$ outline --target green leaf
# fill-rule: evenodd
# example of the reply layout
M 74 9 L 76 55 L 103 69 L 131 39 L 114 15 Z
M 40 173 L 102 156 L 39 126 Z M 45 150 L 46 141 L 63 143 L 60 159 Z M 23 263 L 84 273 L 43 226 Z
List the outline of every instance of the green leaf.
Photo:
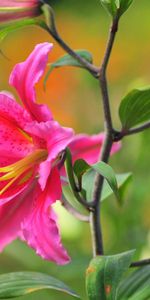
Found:
M 135 251 L 133 250 L 127 252 L 115 255 L 109 256 L 98 256 L 91 261 L 86 273 L 86 287 L 89 300 L 101 300 L 99 299 L 108 300 L 116 300 L 117 296 L 118 286 L 123 275 L 128 269 Z
M 116 175 L 117 183 L 119 191 L 119 195 L 121 199 L 121 203 L 123 201 L 125 190 L 126 192 L 126 189 L 132 178 L 132 173 L 126 173 L 122 174 L 118 174 Z M 102 201 L 109 197 L 111 194 L 112 196 L 112 191 L 109 186 L 107 182 L 105 182 L 104 185 L 102 193 Z
M 109 185 L 116 196 L 116 198 L 120 201 L 119 191 L 118 190 L 118 186 L 115 174 L 112 168 L 112 167 L 105 163 L 101 161 L 102 162 L 95 163 L 97 164 L 92 165 L 92 169 L 93 169 L 101 175 L 106 179 Z
M 16 21 L 6 25 L 7 24 L 0 26 L 0 41 L 1 41 L 9 34 L 17 30 L 18 29 L 28 26 L 34 25 L 38 25 L 41 26 L 41 22 L 38 20 L 34 18 L 35 19 L 29 18 L 31 19 L 23 19 L 19 21 Z
M 0 275 L 0 299 L 5 299 L 22 296 L 23 295 L 28 294 L 32 292 L 44 289 L 51 289 L 64 292 L 78 298 L 81 298 L 62 282 L 48 275 L 42 273 L 32 272 L 15 272 L 13 273 L 9 273 Z
M 97 172 L 91 169 L 85 173 L 82 178 L 82 187 L 86 192 L 86 198 L 89 203 L 92 200 L 93 190 L 94 181 L 96 173 Z M 130 182 L 132 178 L 132 173 L 125 173 L 123 174 L 116 174 L 117 183 L 119 191 L 119 196 L 120 194 L 121 201 L 123 201 L 123 197 L 127 187 Z M 78 203 L 73 195 L 69 186 L 65 185 L 64 187 L 63 185 L 63 192 L 66 199 L 73 205 L 77 202 L 75 206 L 78 209 L 83 212 L 83 209 L 81 209 L 81 205 L 77 204 Z M 102 192 L 101 201 L 102 201 L 106 200 L 109 196 L 113 195 L 113 192 L 109 185 L 107 181 L 105 179 Z
M 120 6 L 119 11 L 120 15 L 124 14 L 125 11 L 128 10 L 128 9 L 133 2 L 133 0 L 120 0 Z
M 119 114 L 122 125 L 124 130 L 127 130 L 139 124 L 150 120 L 150 87 L 145 87 L 147 88 L 140 89 L 136 89 L 132 91 L 124 97 L 120 105 L 119 110 Z
M 83 187 L 86 191 L 87 199 L 87 201 L 91 201 L 93 192 L 93 187 L 95 175 L 96 174 L 95 171 L 91 170 L 90 169 L 83 177 L 82 184 Z M 132 173 L 126 173 L 122 174 L 116 174 L 117 183 L 121 200 L 122 200 L 123 195 L 132 177 Z M 106 180 L 105 179 L 102 192 L 101 201 L 103 201 L 113 194 L 113 192 Z
M 123 191 L 123 188 L 127 183 L 131 177 L 131 173 L 124 174 L 118 175 L 117 179 L 112 167 L 102 161 L 90 166 L 89 164 L 88 164 L 82 159 L 77 160 L 74 164 L 73 168 L 73 172 L 72 173 L 71 153 L 67 152 L 65 165 L 66 167 L 66 171 L 68 175 L 69 182 L 72 188 L 74 188 L 74 181 L 76 181 L 76 178 L 78 179 L 78 186 L 82 187 L 81 193 L 83 192 L 86 196 L 86 200 L 88 201 L 92 201 L 92 198 L 94 182 L 96 173 L 99 173 L 105 179 L 102 197 L 102 200 L 107 197 L 113 193 L 114 193 L 118 200 L 121 202 L 121 198 L 120 196 Z M 73 174 L 77 175 L 75 176 L 77 177 L 75 178 Z M 120 188 L 120 194 L 119 191 L 119 186 Z
M 130 300 L 149 300 L 150 298 L 150 280 L 149 280 L 144 287 L 143 287 L 136 292 L 133 296 L 128 299 Z
M 120 16 L 129 8 L 133 1 L 134 0 L 100 0 L 100 1 L 102 5 L 113 18 L 117 15 Z
M 72 162 L 72 156 L 69 148 L 66 148 L 65 161 L 65 168 L 66 172 L 69 185 L 73 192 L 76 192 L 76 181 L 74 175 L 73 167 Z
M 79 62 L 74 58 L 68 54 L 66 54 L 58 59 L 58 60 L 53 63 L 48 66 L 50 66 L 48 71 L 45 77 L 44 82 L 44 88 L 46 85 L 46 83 L 50 75 L 54 68 L 57 68 L 67 66 L 71 66 L 78 67 L 82 68 L 83 67 L 80 62 Z M 91 53 L 86 50 L 76 50 L 74 51 L 88 62 L 91 63 L 93 62 L 93 59 Z
M 41 8 L 41 9 L 43 13 L 45 18 L 46 26 L 53 32 L 57 31 L 56 30 L 55 25 L 55 21 L 54 12 L 51 6 L 49 5 L 51 4 L 48 4 L 44 3 Z
M 65 55 L 61 57 L 55 62 L 50 65 L 50 68 L 56 68 L 64 66 L 70 66 L 83 67 L 80 62 L 79 62 L 74 58 L 68 54 Z M 85 50 L 76 50 L 74 51 L 84 59 L 90 63 L 94 62 L 93 61 L 92 55 L 89 51 Z
M 149 293 L 147 297 L 147 298 L 137 298 L 134 296 L 137 295 L 139 292 L 142 295 L 146 293 L 147 295 L 147 289 L 144 287 L 146 286 L 150 287 L 150 270 L 150 266 L 146 266 L 141 268 L 133 272 L 121 282 L 118 291 L 118 296 L 117 300 L 121 300 L 128 299 L 132 298 L 132 296 L 135 297 L 134 299 L 139 299 L 143 300 L 145 299 L 149 299 L 148 297 L 150 297 L 150 288 L 149 289 Z M 146 291 L 142 291 L 143 288 Z
M 75 161 L 73 168 L 75 174 L 78 179 L 78 182 L 81 182 L 82 178 L 82 177 L 84 174 L 85 173 L 91 168 L 83 159 L 79 159 Z
M 76 162 L 74 165 L 74 173 L 75 171 L 77 178 L 78 176 L 78 180 L 81 181 L 81 178 L 84 173 L 91 169 L 95 171 L 104 177 L 107 181 L 112 190 L 116 196 L 119 201 L 120 199 L 118 188 L 118 186 L 115 174 L 112 168 L 112 167 L 107 164 L 103 162 L 102 161 L 90 166 L 85 161 L 81 159 L 81 160 L 76 161 Z
M 100 1 L 102 5 L 106 10 L 112 17 L 115 17 L 117 12 L 117 8 L 116 4 L 114 0 L 100 0 Z
M 77 200 L 73 194 L 71 189 L 69 185 L 64 185 L 63 188 L 63 194 L 66 200 L 77 210 L 81 213 L 87 215 L 87 211 Z

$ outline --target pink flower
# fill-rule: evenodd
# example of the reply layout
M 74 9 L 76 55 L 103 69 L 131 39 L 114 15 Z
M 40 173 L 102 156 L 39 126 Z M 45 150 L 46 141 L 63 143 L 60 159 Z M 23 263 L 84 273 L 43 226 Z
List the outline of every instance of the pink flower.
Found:
M 35 102 L 36 97 L 34 87 L 41 77 L 46 66 L 48 54 L 52 47 L 52 44 L 44 43 L 36 46 L 34 50 L 25 61 L 16 65 L 11 73 L 9 82 L 17 91 L 24 106 L 23 108 L 18 104 L 9 92 L 0 92 L 0 251 L 10 242 L 18 237 L 26 241 L 28 245 L 35 249 L 37 254 L 48 260 L 51 260 L 59 264 L 64 264 L 69 261 L 69 257 L 62 245 L 57 224 L 57 218 L 51 205 L 61 198 L 61 186 L 59 168 L 58 168 L 62 151 L 69 146 L 75 159 L 80 157 L 86 159 L 90 163 L 96 161 L 104 138 L 104 134 L 95 135 L 91 137 L 87 135 L 78 135 L 74 137 L 73 129 L 61 127 L 53 118 L 51 113 L 46 105 L 40 105 Z M 112 149 L 113 153 L 118 150 L 118 143 Z
M 39 0 L 0 0 L 0 22 L 6 22 L 16 20 L 22 18 L 39 16 L 38 15 L 42 13 L 41 12 L 40 10 L 41 4 Z

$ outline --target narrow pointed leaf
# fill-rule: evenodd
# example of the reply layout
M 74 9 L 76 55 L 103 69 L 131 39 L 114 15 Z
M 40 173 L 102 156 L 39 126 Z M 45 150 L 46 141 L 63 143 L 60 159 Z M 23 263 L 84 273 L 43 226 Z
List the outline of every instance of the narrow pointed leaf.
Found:
M 73 172 L 78 180 L 78 182 L 82 189 L 81 193 L 82 191 L 86 193 L 86 200 L 88 201 L 92 201 L 92 198 L 94 183 L 96 173 L 99 173 L 105 179 L 107 183 L 104 184 L 104 190 L 102 196 L 102 200 L 107 197 L 113 193 L 114 193 L 120 204 L 121 200 L 121 199 L 119 191 L 119 186 L 121 192 L 121 187 L 126 184 L 130 177 L 131 177 L 131 173 L 127 174 L 118 175 L 118 182 L 115 174 L 111 166 L 103 162 L 102 161 L 90 166 L 87 162 L 82 159 L 78 159 L 74 164 L 73 168 Z M 72 170 L 70 173 L 70 163 L 68 164 L 66 158 L 66 166 L 67 174 L 71 173 L 71 177 L 69 175 L 70 181 L 72 177 Z
M 103 162 L 102 161 L 90 166 L 85 161 L 81 159 L 81 160 L 76 161 L 76 162 L 74 165 L 74 173 L 75 171 L 77 178 L 78 176 L 78 180 L 81 181 L 81 178 L 83 174 L 89 170 L 93 170 L 95 171 L 104 177 L 107 181 L 112 190 L 116 196 L 119 201 L 120 199 L 118 188 L 118 186 L 115 174 L 112 168 L 107 164 Z
M 150 279 L 146 284 L 146 285 L 139 289 L 136 293 L 131 296 L 128 300 L 149 300 L 150 298 Z
M 146 286 L 150 287 L 150 270 L 150 266 L 146 266 L 141 268 L 133 272 L 121 282 L 118 291 L 118 299 L 116 300 L 128 299 L 137 293 L 143 288 Z M 148 297 L 150 297 L 150 288 L 149 289 L 149 293 Z M 141 298 L 143 300 L 145 299 L 143 297 L 143 299 Z M 139 300 L 138 296 L 137 299 Z
M 133 0 L 120 0 L 120 4 L 119 13 L 121 15 L 125 13 L 123 12 L 126 12 L 133 2 Z
M 120 16 L 125 13 L 128 8 L 129 8 L 133 1 L 134 0 L 100 0 L 100 1 L 102 5 L 113 18 L 117 15 Z
M 87 292 L 89 299 L 90 300 L 101 300 L 99 299 L 108 300 L 117 300 L 118 286 L 123 275 L 128 269 L 132 259 L 134 252 L 134 250 L 127 252 L 115 255 L 109 256 L 98 256 L 91 261 L 86 273 L 86 284 Z
M 58 59 L 58 60 L 53 63 L 49 65 L 49 69 L 45 77 L 44 82 L 44 86 L 46 86 L 46 83 L 50 75 L 54 68 L 57 68 L 67 66 L 71 66 L 78 67 L 82 68 L 83 67 L 80 62 L 79 62 L 74 58 L 68 54 L 66 54 Z M 90 52 L 86 50 L 76 50 L 74 51 L 78 54 L 88 62 L 91 63 L 93 62 L 93 60 L 92 56 Z
M 136 89 L 132 91 L 124 97 L 120 105 L 119 112 L 120 119 L 124 130 L 127 130 L 140 124 L 141 123 L 145 122 L 150 121 L 150 87 L 145 87 L 147 88 L 140 89 Z
M 95 175 L 95 171 L 91 170 L 90 170 L 83 176 L 82 183 L 83 188 L 86 190 L 87 200 L 87 201 L 91 201 L 91 199 L 93 191 L 93 187 Z M 132 178 L 132 173 L 125 173 L 123 174 L 116 174 L 117 183 L 119 191 L 119 194 L 121 198 L 121 202 L 122 200 L 123 194 Z M 103 201 L 113 194 L 113 192 L 109 185 L 107 181 L 105 179 L 102 192 L 101 201 Z
M 89 165 L 82 159 L 77 159 L 79 160 L 75 161 L 73 168 L 75 174 L 78 179 L 79 183 L 81 181 L 82 177 L 84 174 L 85 173 L 91 168 L 90 165 Z
M 79 298 L 79 296 L 67 286 L 62 282 L 55 278 L 48 275 L 42 273 L 30 272 L 16 272 L 12 273 L 9 273 L 0 275 L 0 299 L 5 299 L 22 296 L 23 295 L 28 294 L 32 292 L 44 289 L 51 289 L 59 291 L 64 292 L 73 296 Z
M 100 0 L 100 1 L 102 5 L 106 10 L 112 17 L 115 17 L 117 12 L 117 8 L 116 4 L 114 0 Z
M 121 202 L 123 202 L 125 192 L 128 186 L 128 185 L 131 181 L 132 177 L 132 173 L 126 173 L 122 174 L 116 174 L 117 183 L 119 191 L 119 197 L 121 198 Z M 102 193 L 102 201 L 109 197 L 111 194 L 112 196 L 112 190 L 111 190 L 109 185 L 108 185 L 107 181 L 105 181 Z
M 82 214 L 83 214 L 87 215 L 87 211 L 77 200 L 73 194 L 71 188 L 70 189 L 69 185 L 64 185 L 62 189 L 63 189 L 63 194 L 66 200 L 78 211 Z
M 115 174 L 112 168 L 112 167 L 105 163 L 101 161 L 102 162 L 97 163 L 93 165 L 92 164 L 92 169 L 93 169 L 101 175 L 106 179 L 109 185 L 119 201 L 120 201 L 119 190 L 118 191 L 118 186 Z

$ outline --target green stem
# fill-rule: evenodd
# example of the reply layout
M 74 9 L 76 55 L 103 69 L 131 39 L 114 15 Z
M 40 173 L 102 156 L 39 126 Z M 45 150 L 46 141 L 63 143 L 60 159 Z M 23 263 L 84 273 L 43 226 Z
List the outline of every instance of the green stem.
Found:
M 88 71 L 96 78 L 98 78 L 99 74 L 99 68 L 90 63 L 73 50 L 60 36 L 60 34 L 59 34 L 56 26 L 54 13 L 52 9 L 49 5 L 45 4 L 46 5 L 43 5 L 42 9 L 45 15 L 47 25 L 43 21 L 43 23 L 42 27 L 48 31 L 48 32 L 55 40 L 65 51 L 66 52 L 80 63 L 82 67 L 83 67 Z
M 145 259 L 140 261 L 133 262 L 131 263 L 130 267 L 140 267 L 148 265 L 150 265 L 150 257 L 149 259 Z
M 105 139 L 100 156 L 100 160 L 101 160 L 107 163 L 109 159 L 110 153 L 114 138 L 114 131 L 112 123 L 109 96 L 108 92 L 106 74 L 107 67 L 111 53 L 116 34 L 118 27 L 118 23 L 119 19 L 117 15 L 112 23 L 106 49 L 102 63 L 100 68 L 100 72 L 99 79 L 102 98 L 103 107 L 104 115 L 105 135 Z M 101 225 L 101 215 L 100 213 L 101 209 L 101 205 L 100 201 L 103 185 L 104 180 L 102 176 L 98 174 L 96 174 L 94 185 L 93 198 L 93 210 L 91 213 L 91 233 L 93 237 L 93 256 L 98 255 L 103 255 L 104 251 L 103 250 L 103 241 Z

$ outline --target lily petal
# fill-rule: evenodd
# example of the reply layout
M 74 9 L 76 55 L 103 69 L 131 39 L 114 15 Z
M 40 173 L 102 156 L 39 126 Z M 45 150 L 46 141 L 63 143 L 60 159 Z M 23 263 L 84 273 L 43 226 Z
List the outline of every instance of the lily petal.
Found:
M 47 160 L 41 163 L 39 167 L 39 173 L 40 175 L 39 180 L 42 190 L 44 189 L 47 181 L 47 179 L 51 171 L 51 168 L 53 163 L 55 164 L 54 160 L 57 160 L 57 158 L 62 151 L 66 148 L 73 138 L 74 133 L 72 129 L 70 128 L 61 127 L 58 122 L 54 121 L 43 122 L 39 123 L 35 121 L 31 122 L 33 123 L 28 123 L 25 128 L 28 133 L 32 133 L 32 137 L 34 136 L 38 139 L 38 143 L 40 139 L 45 140 L 47 149 L 48 149 L 48 156 Z
M 7 203 L 11 201 L 13 204 L 15 200 L 17 196 L 18 204 L 19 202 L 20 197 L 21 199 L 24 198 L 24 193 L 26 196 L 26 191 L 31 192 L 35 182 L 37 182 L 33 174 L 33 176 L 30 178 L 25 182 L 19 185 L 15 184 L 17 183 L 14 184 L 6 191 L 0 197 L 0 207 L 1 207 Z M 0 187 L 0 191 L 3 186 L 3 184 L 1 188 L 1 185 Z M 31 195 L 30 195 L 31 197 L 33 196 Z
M 61 197 L 61 185 L 59 176 L 58 171 L 54 168 L 51 173 L 45 189 L 42 193 L 38 187 L 34 195 L 34 199 L 33 208 L 31 212 L 23 222 L 22 225 L 22 233 L 25 240 L 27 241 L 28 245 L 35 249 L 37 254 L 41 256 L 45 259 L 53 261 L 59 264 L 66 264 L 70 260 L 66 251 L 61 244 L 60 237 L 56 222 L 56 218 L 53 209 L 49 206 Z
M 43 44 L 38 44 L 33 51 L 24 62 L 17 64 L 14 68 L 10 76 L 9 83 L 14 87 L 15 87 L 25 107 L 32 117 L 34 119 L 40 122 L 41 121 L 47 121 L 51 119 L 52 119 L 52 115 L 47 106 L 45 105 L 40 105 L 35 103 L 36 96 L 34 87 L 41 77 L 42 76 L 45 69 L 48 58 L 48 55 L 53 45 L 49 43 L 41 43 Z
M 101 151 L 105 136 L 104 132 L 96 135 L 92 135 L 80 134 L 76 135 L 69 145 L 72 155 L 74 161 L 78 159 L 83 159 L 87 161 L 87 163 L 92 164 L 97 162 L 99 158 L 100 152 Z M 118 143 L 114 143 L 112 147 L 111 154 L 115 153 L 116 152 L 120 149 L 121 145 L 121 144 L 117 142 Z
M 33 151 L 34 147 L 33 142 L 32 144 L 32 139 L 28 138 L 28 136 L 24 134 L 24 132 L 13 122 L 12 122 L 1 115 L 0 116 L 0 157 L 1 167 L 9 164 L 5 162 L 5 159 L 10 157 L 11 161 L 11 163 L 27 155 Z M 14 161 L 11 159 L 14 158 Z
M 39 1 L 40 0 L 27 0 L 21 1 L 23 0 L 0 0 L 0 7 L 5 7 L 9 8 L 12 7 L 21 7 L 19 8 L 28 7 L 32 7 L 33 5 L 37 5 Z
M 7 92 L 1 92 L 0 95 L 0 168 L 5 167 L 10 165 L 28 155 L 33 151 L 34 151 L 35 147 L 32 142 L 32 138 L 25 133 L 23 129 L 25 125 L 29 122 L 31 122 L 31 118 L 27 111 L 23 108 L 16 102 L 11 94 Z M 0 206 L 5 203 L 13 199 L 22 192 L 26 187 L 26 183 L 17 185 L 16 182 L 10 186 L 12 187 L 8 188 L 0 197 Z M 0 190 L 4 188 L 4 187 L 9 182 L 5 181 L 0 181 Z
M 32 120 L 29 113 L 21 106 L 18 104 L 11 93 L 10 93 L 6 91 L 2 91 L 1 93 L 0 91 L 0 116 L 6 119 L 7 119 L 15 124 L 20 128 L 24 129 L 25 124 L 26 124 L 32 121 Z
M 2 251 L 4 247 L 15 239 L 19 236 L 20 236 L 21 230 L 21 223 L 22 221 L 30 211 L 31 203 L 31 199 L 30 197 L 26 197 L 30 190 L 30 193 L 33 192 L 34 185 L 32 185 L 32 189 L 31 191 L 31 186 L 30 184 L 30 189 L 26 189 L 22 192 L 20 196 L 16 195 L 18 196 L 12 200 L 14 201 L 10 201 L 0 206 L 0 251 Z

